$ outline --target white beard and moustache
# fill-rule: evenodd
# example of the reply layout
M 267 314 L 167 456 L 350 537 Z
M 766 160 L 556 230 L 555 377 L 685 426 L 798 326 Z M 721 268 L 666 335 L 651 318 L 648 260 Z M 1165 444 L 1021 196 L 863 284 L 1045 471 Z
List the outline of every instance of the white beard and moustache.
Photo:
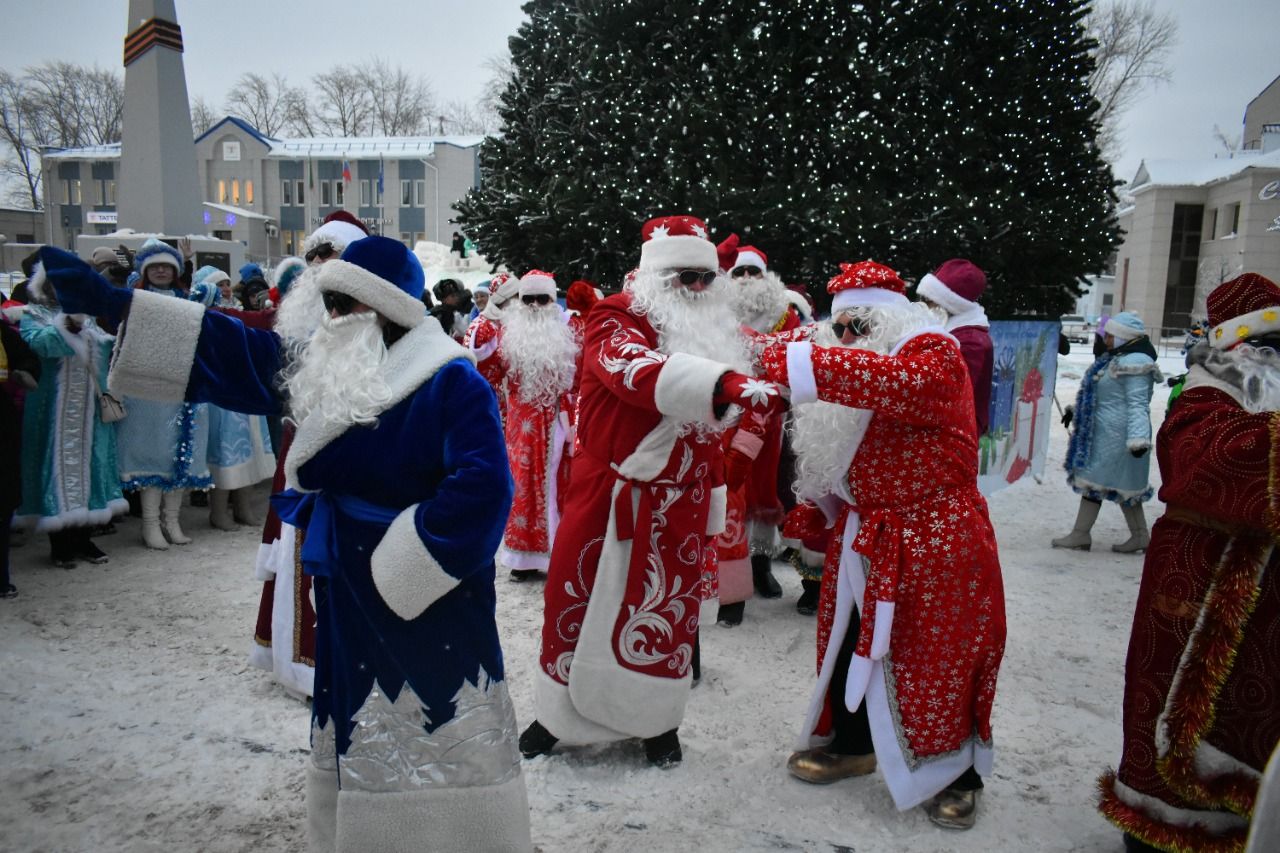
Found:
M 729 285 L 735 312 L 740 321 L 760 332 L 770 332 L 790 304 L 784 284 L 776 274 L 767 271 L 760 278 L 746 277 L 739 279 L 731 279 Z
M 823 401 L 797 405 L 792 411 L 791 440 L 796 457 L 795 480 L 792 487 L 799 499 L 812 501 L 829 494 L 838 494 L 848 475 L 849 458 L 847 448 L 851 438 L 862 431 L 871 415 L 869 411 Z M 815 346 L 842 347 L 830 325 L 823 323 L 816 328 L 813 338 Z
M 333 318 L 324 313 L 311 339 L 298 347 L 296 356 L 282 376 L 282 384 L 289 394 L 292 416 L 299 424 L 315 414 L 324 424 L 373 425 L 392 399 L 392 391 L 380 370 L 388 355 L 378 315 L 370 310 Z M 287 303 L 295 298 L 292 291 Z
M 1248 344 L 1242 344 L 1223 354 L 1225 360 L 1233 360 L 1240 375 L 1243 408 L 1250 413 L 1259 413 L 1280 411 L 1280 355 L 1274 348 L 1266 346 L 1259 347 Z
M 694 292 L 681 285 L 672 285 L 669 277 L 652 271 L 638 271 L 629 288 L 633 298 L 632 309 L 638 315 L 645 316 L 659 335 L 658 350 L 666 354 L 683 353 L 698 356 L 730 366 L 734 371 L 750 373 L 750 353 L 730 298 L 731 281 L 722 273 L 704 291 Z
M 556 305 L 535 308 L 512 302 L 512 307 L 503 312 L 501 353 L 504 361 L 518 382 L 520 397 L 524 402 L 550 406 L 572 386 L 578 343 L 572 327 L 563 321 Z
M 299 276 L 278 307 L 274 322 L 274 329 L 281 339 L 288 354 L 296 359 L 328 314 L 323 305 L 322 296 L 317 280 L 318 266 L 309 266 Z

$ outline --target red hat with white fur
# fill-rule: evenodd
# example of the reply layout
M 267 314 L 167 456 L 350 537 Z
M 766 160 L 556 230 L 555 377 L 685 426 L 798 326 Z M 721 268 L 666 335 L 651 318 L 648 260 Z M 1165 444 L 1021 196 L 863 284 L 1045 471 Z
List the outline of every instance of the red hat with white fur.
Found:
M 327 215 L 317 229 L 305 238 L 303 252 L 308 252 L 327 241 L 339 255 L 349 244 L 369 236 L 368 229 L 361 221 L 345 210 L 340 210 Z
M 643 241 L 639 268 L 643 271 L 658 271 L 692 269 L 707 270 L 717 270 L 719 266 L 716 246 L 708 238 L 707 224 L 695 217 L 682 215 L 661 217 L 649 220 L 642 228 Z
M 747 266 L 755 266 L 762 270 L 767 270 L 767 257 L 763 251 L 753 246 L 743 246 L 739 247 L 736 259 L 730 269 Z
M 985 273 L 969 260 L 956 258 L 946 261 L 933 273 L 924 275 L 917 287 L 917 295 L 939 306 L 952 315 L 962 314 L 974 308 L 977 301 L 986 288 L 987 282 Z
M 547 295 L 554 299 L 556 295 L 556 286 L 553 274 L 535 269 L 528 272 L 520 278 L 518 292 L 520 297 L 543 295 Z
M 1208 338 L 1213 349 L 1227 349 L 1243 339 L 1280 332 L 1280 287 L 1270 280 L 1256 273 L 1248 272 L 1222 284 L 1208 295 L 1206 302 L 1208 321 L 1211 327 Z
M 831 314 L 833 318 L 841 312 L 852 308 L 870 306 L 905 306 L 909 303 L 905 295 L 905 283 L 897 273 L 887 266 L 868 260 L 860 263 L 840 263 L 841 272 L 828 281 L 827 290 L 832 296 Z

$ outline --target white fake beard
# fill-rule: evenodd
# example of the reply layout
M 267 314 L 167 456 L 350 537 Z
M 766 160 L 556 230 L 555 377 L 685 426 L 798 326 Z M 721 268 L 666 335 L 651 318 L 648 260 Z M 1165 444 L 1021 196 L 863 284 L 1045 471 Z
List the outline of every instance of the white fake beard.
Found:
M 1244 409 L 1251 413 L 1259 413 L 1280 411 L 1280 353 L 1270 347 L 1257 347 L 1247 344 L 1242 344 L 1229 351 L 1229 355 L 1236 356 L 1237 367 L 1241 375 L 1241 387 Z
M 669 277 L 650 271 L 638 271 L 630 286 L 633 298 L 632 311 L 648 319 L 658 333 L 659 341 L 658 350 L 666 354 L 683 353 L 703 357 L 729 366 L 737 372 L 751 373 L 749 351 L 729 295 L 730 280 L 721 273 L 704 291 L 694 292 L 685 287 L 672 284 Z
M 373 424 L 392 399 L 391 390 L 380 370 L 388 355 L 377 313 L 369 311 L 332 318 L 325 315 L 309 341 L 300 348 L 295 363 L 297 369 L 289 369 L 284 383 L 290 397 L 290 407 L 296 422 L 301 423 L 314 413 L 326 424 Z
M 735 312 L 740 322 L 748 325 L 760 332 L 770 332 L 789 304 L 783 282 L 776 274 L 767 271 L 760 278 L 746 277 L 739 279 L 730 279 L 730 290 Z
M 504 361 L 518 382 L 521 401 L 552 406 L 561 394 L 572 386 L 578 344 L 573 329 L 562 320 L 557 306 L 533 307 L 515 301 L 503 314 L 501 352 Z
M 895 346 L 913 333 L 929 328 L 941 328 L 937 315 L 921 302 L 894 306 L 860 306 L 841 312 L 870 322 L 871 332 L 867 337 L 857 339 L 850 347 L 886 355 L 891 353 Z M 828 323 L 822 327 L 834 341 L 834 332 Z
M 294 282 L 287 295 L 281 299 L 274 322 L 274 329 L 281 339 L 290 355 L 296 356 L 305 346 L 327 316 L 316 277 L 319 267 L 309 265 Z
M 863 430 L 872 412 L 829 402 L 817 401 L 796 406 L 792 413 L 791 440 L 797 459 L 793 489 L 799 498 L 813 500 L 828 494 L 835 494 L 848 475 L 849 456 L 846 443 Z M 823 347 L 843 347 L 829 324 L 820 324 L 814 332 L 813 344 Z M 867 348 L 848 344 L 848 348 Z

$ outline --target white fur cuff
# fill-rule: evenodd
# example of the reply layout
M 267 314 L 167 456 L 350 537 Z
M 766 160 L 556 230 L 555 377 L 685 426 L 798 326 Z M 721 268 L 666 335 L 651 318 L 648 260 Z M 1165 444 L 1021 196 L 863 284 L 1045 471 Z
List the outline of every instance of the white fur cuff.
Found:
M 921 280 L 917 287 L 917 295 L 930 301 L 941 307 L 951 315 L 963 314 L 977 306 L 977 303 L 965 299 L 957 294 L 945 285 L 942 281 L 932 274 L 926 274 Z
M 425 547 L 417 531 L 415 516 L 419 504 L 415 504 L 400 513 L 391 524 L 371 557 L 371 572 L 374 583 L 381 597 L 391 610 L 407 621 L 417 618 L 432 604 L 457 586 L 460 580 L 446 573 Z
M 682 235 L 649 240 L 642 244 L 639 268 L 646 271 L 658 271 L 692 269 L 701 270 L 719 270 L 719 260 L 716 246 L 706 239 L 689 235 Z
M 723 532 L 726 526 L 727 516 L 727 487 L 723 485 L 712 488 L 709 498 L 709 508 L 706 531 L 707 536 L 716 536 Z
M 715 417 L 713 410 L 713 399 L 717 382 L 730 368 L 726 365 L 686 353 L 674 353 L 661 367 L 655 386 L 655 404 L 659 412 L 681 421 L 699 421 L 719 426 L 721 421 Z
M 387 319 L 407 329 L 412 329 L 424 321 L 426 311 L 424 303 L 405 292 L 394 284 L 355 264 L 338 259 L 329 261 L 322 265 L 315 279 L 321 291 L 344 293 L 369 307 Z
M 1141 450 L 1149 450 L 1151 446 L 1151 441 L 1148 439 L 1129 439 L 1126 443 L 1126 449 L 1130 451 Z
M 880 660 L 889 652 L 890 642 L 895 606 L 893 602 L 878 601 L 875 608 L 875 621 L 870 652 L 870 659 L 875 660 Z
M 786 352 L 788 373 L 788 381 L 791 392 L 790 403 L 794 405 L 818 401 L 818 396 L 812 364 L 812 352 L 813 346 L 811 342 L 794 342 L 788 344 Z
M 108 387 L 112 393 L 151 400 L 180 401 L 184 399 L 192 368 L 205 310 L 201 304 L 183 299 L 135 289 L 127 319 L 118 334 L 109 374 Z

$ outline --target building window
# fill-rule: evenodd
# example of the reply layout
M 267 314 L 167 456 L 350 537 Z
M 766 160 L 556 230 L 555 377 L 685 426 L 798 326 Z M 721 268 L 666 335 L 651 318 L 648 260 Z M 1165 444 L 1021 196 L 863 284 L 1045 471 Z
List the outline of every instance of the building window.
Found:
M 251 205 L 254 203 L 254 186 L 252 180 L 246 180 L 245 187 L 245 198 L 246 204 Z
M 371 204 L 370 184 L 369 180 L 362 179 L 360 182 L 360 205 L 366 207 Z
M 425 207 L 425 180 L 419 179 L 414 181 L 414 207 Z
M 414 245 L 416 246 L 418 242 L 422 242 L 425 241 L 425 232 L 414 232 Z
M 401 189 L 400 193 L 401 197 L 401 206 L 406 207 L 410 206 L 412 201 L 411 194 L 411 181 L 407 180 L 401 180 L 400 183 Z
M 107 204 L 106 199 L 106 181 L 101 179 L 96 181 L 97 187 L 97 195 L 96 204 L 100 206 Z
M 401 242 L 411 249 L 412 249 L 413 245 L 411 241 L 412 237 L 412 234 L 408 232 L 401 232 L 400 236 Z
M 1215 239 L 1217 236 L 1218 209 L 1214 207 L 1209 213 L 1209 221 L 1204 233 L 1206 241 Z
M 232 232 L 228 230 L 216 230 L 212 233 L 216 239 L 227 241 L 232 240 Z
M 106 190 L 107 200 L 105 204 L 113 206 L 117 204 L 116 187 L 116 181 L 113 179 L 106 181 Z
M 63 179 L 63 204 L 77 205 L 81 204 L 81 181 L 78 179 Z
M 1241 206 L 1238 202 L 1227 206 L 1227 215 L 1226 219 L 1229 224 L 1229 229 L 1226 236 L 1235 236 L 1238 232 Z
M 1169 260 L 1165 291 L 1163 315 L 1161 325 L 1168 328 L 1183 329 L 1190 325 L 1190 315 L 1194 302 L 1195 287 L 1198 275 L 1202 228 L 1205 218 L 1203 205 L 1175 204 L 1173 212 Z
M 333 196 L 335 206 L 342 207 L 345 203 L 345 183 L 341 180 L 334 180 Z
M 227 197 L 226 184 L 225 180 L 219 180 L 218 185 L 217 198 L 219 203 L 225 204 Z
M 239 205 L 241 198 L 241 188 L 239 179 L 233 179 L 231 186 L 231 197 L 233 205 Z
M 322 181 L 320 185 L 321 191 L 321 195 L 320 202 L 321 206 L 331 206 L 331 184 L 327 181 Z
M 305 202 L 304 187 L 304 183 L 301 179 L 295 180 L 295 186 L 294 203 L 298 206 L 304 206 Z
M 288 180 L 284 180 L 281 184 L 281 206 L 292 206 L 292 182 Z

